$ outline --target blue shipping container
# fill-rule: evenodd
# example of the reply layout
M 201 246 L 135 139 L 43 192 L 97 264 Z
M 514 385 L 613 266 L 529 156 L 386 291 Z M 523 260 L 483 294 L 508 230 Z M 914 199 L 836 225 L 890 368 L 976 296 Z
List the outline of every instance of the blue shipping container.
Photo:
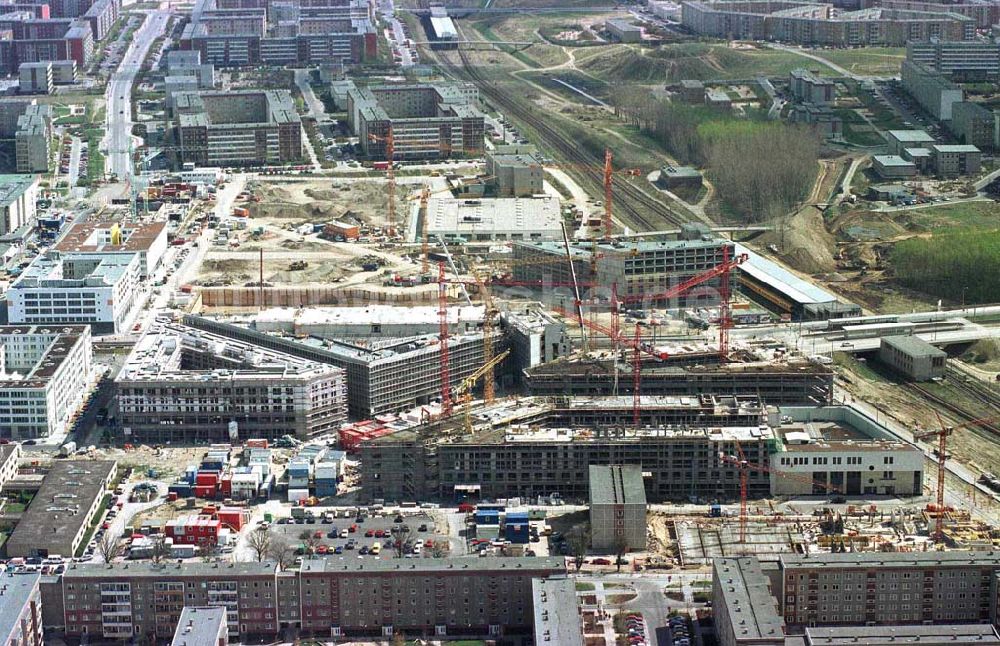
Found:
M 504 534 L 506 539 L 513 543 L 521 544 L 525 544 L 529 542 L 529 525 L 527 522 L 514 524 L 508 522 L 505 526 L 505 530 Z
M 475 522 L 478 524 L 499 524 L 499 510 L 486 509 L 488 510 L 477 510 L 475 513 Z

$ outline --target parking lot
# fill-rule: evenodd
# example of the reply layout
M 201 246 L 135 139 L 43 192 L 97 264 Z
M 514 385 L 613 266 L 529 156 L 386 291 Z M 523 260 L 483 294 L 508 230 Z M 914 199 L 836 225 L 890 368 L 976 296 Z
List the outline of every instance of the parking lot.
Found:
M 395 558 L 397 553 L 393 546 L 394 540 L 392 532 L 404 527 L 410 528 L 404 535 L 405 557 L 426 557 L 445 554 L 463 554 L 465 550 L 462 541 L 448 537 L 446 526 L 438 527 L 433 518 L 425 513 L 387 513 L 383 515 L 351 514 L 343 510 L 335 512 L 315 512 L 314 518 L 280 518 L 270 525 L 271 531 L 283 536 L 290 544 L 300 547 L 299 553 L 305 553 L 311 547 L 318 555 L 354 555 L 361 557 Z M 311 535 L 308 540 L 300 537 L 307 532 Z M 337 518 L 330 518 L 331 514 L 336 514 Z

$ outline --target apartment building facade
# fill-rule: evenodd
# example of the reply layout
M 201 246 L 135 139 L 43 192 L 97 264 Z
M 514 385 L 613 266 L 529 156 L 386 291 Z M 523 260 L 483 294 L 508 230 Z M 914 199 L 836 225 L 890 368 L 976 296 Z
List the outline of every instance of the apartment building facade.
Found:
M 1000 562 L 997 552 L 950 551 L 919 553 L 850 553 L 801 556 L 785 555 L 779 556 L 781 605 L 785 622 L 790 625 L 869 625 L 939 623 L 982 623 L 990 621 L 993 612 L 991 591 Z
M 284 90 L 263 91 L 197 92 L 175 92 L 171 95 L 175 119 L 175 128 L 180 148 L 179 161 L 200 166 L 232 166 L 286 163 L 299 160 L 303 157 L 302 138 L 302 124 L 289 91 Z
M 6 235 L 34 222 L 37 211 L 36 205 L 39 194 L 39 178 L 35 175 L 18 175 L 2 174 L 0 178 L 0 235 Z
M 964 90 L 958 85 L 950 81 L 942 75 L 919 65 L 908 60 L 904 60 L 901 69 L 901 77 L 904 90 L 909 94 L 928 112 L 941 121 L 949 121 L 952 117 L 952 105 L 964 101 Z
M 347 418 L 347 379 L 343 369 L 176 324 L 164 324 L 153 329 L 138 342 L 115 380 L 121 432 L 128 441 L 156 442 L 205 440 L 222 441 L 251 437 L 277 438 L 287 434 L 303 439 L 336 431 Z
M 461 86 L 446 84 L 402 84 L 360 87 L 352 86 L 347 91 L 348 123 L 357 135 L 364 155 L 371 159 L 386 160 L 386 140 L 391 129 L 394 143 L 394 159 L 448 158 L 482 156 L 484 149 L 485 124 L 483 115 L 469 95 Z
M 36 572 L 5 572 L 0 575 L 0 644 L 7 646 L 43 646 L 44 639 L 41 610 L 40 574 Z
M 907 43 L 907 60 L 952 78 L 966 80 L 986 80 L 1000 78 L 1000 42 L 994 39 L 961 42 L 932 39 L 930 40 L 912 40 Z
M 45 438 L 59 431 L 80 404 L 92 370 L 92 350 L 90 329 L 86 326 L 69 326 L 54 328 L 35 326 L 0 326 L 0 438 L 19 440 Z
M 202 62 L 223 66 L 330 64 L 360 64 L 377 56 L 377 39 L 374 24 L 374 4 L 367 0 L 326 0 L 315 2 L 272 3 L 259 0 L 198 0 L 195 4 L 191 22 L 184 28 L 180 41 L 180 49 L 200 52 Z
M 733 243 L 696 229 L 688 229 L 679 240 L 648 242 L 602 242 L 597 244 L 571 243 L 570 248 L 575 274 L 583 285 L 580 295 L 597 296 L 609 301 L 611 297 L 611 285 L 616 286 L 618 296 L 624 298 L 644 296 L 647 300 L 631 305 L 638 308 L 655 304 L 661 306 L 664 301 L 655 296 L 692 277 L 722 264 L 725 258 L 735 258 Z M 548 284 L 564 286 L 573 285 L 573 276 L 566 260 L 566 251 L 562 242 L 514 242 L 513 249 L 515 280 L 536 284 L 541 288 Z M 681 297 L 672 299 L 672 306 L 694 301 L 717 302 L 720 278 L 706 281 Z M 730 277 L 730 286 L 734 290 L 739 280 L 734 272 Z M 571 289 L 563 287 L 562 292 L 568 298 L 572 293 Z M 559 289 L 550 289 L 553 298 L 559 295 Z
M 775 40 L 813 46 L 851 47 L 862 46 L 903 46 L 910 40 L 970 41 L 976 37 L 976 20 L 957 13 L 916 11 L 893 8 L 873 8 L 856 11 L 839 11 L 833 4 L 772 0 L 747 0 L 720 2 L 715 0 L 689 0 L 681 3 L 681 23 L 699 35 L 730 39 Z
M 44 590 L 62 610 L 57 629 L 72 639 L 170 639 L 181 620 L 185 606 L 225 607 L 229 634 L 244 640 L 277 635 L 283 628 L 298 628 L 306 635 L 328 638 L 349 637 L 391 639 L 398 631 L 408 636 L 497 638 L 530 634 L 533 622 L 532 579 L 566 573 L 563 558 L 485 558 L 358 560 L 307 558 L 300 568 L 278 572 L 276 563 L 136 563 L 105 565 L 72 564 L 57 583 Z
M 961 143 L 974 146 L 981 150 L 991 152 L 1000 150 L 1000 114 L 993 110 L 988 109 L 977 103 L 965 101 L 953 104 L 952 109 L 952 120 L 949 128 Z
M 585 500 L 589 494 L 589 465 L 640 465 L 648 474 L 646 493 L 652 501 L 688 499 L 693 496 L 707 499 L 730 498 L 738 495 L 738 470 L 720 460 L 720 454 L 736 454 L 738 441 L 751 463 L 768 464 L 770 430 L 766 425 L 766 412 L 751 398 L 720 401 L 709 398 L 692 405 L 655 397 L 646 399 L 640 410 L 640 427 L 633 430 L 631 399 L 568 399 L 557 403 L 522 400 L 515 404 L 478 410 L 472 414 L 473 434 L 444 423 L 430 423 L 361 443 L 360 456 L 366 466 L 360 479 L 364 497 L 391 500 L 533 497 L 557 493 L 568 499 Z M 750 495 L 766 496 L 770 486 L 765 474 L 750 472 Z

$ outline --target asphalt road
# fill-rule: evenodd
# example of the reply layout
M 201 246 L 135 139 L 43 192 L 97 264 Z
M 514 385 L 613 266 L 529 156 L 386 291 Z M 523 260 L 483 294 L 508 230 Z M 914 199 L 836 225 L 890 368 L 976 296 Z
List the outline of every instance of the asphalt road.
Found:
M 170 14 L 165 11 L 157 10 L 149 13 L 143 25 L 135 34 L 116 72 L 110 76 L 105 95 L 107 106 L 107 121 L 105 138 L 102 143 L 102 148 L 106 151 L 105 166 L 107 173 L 117 175 L 120 181 L 125 182 L 132 179 L 134 171 L 130 156 L 133 119 L 131 101 L 131 94 L 137 75 L 154 40 L 164 34 Z

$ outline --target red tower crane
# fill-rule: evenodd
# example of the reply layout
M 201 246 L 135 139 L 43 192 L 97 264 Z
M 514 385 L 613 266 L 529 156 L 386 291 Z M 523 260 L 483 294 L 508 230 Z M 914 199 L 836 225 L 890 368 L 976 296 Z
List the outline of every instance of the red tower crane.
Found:
M 440 262 L 438 266 L 439 270 L 438 281 L 439 313 L 439 339 L 440 347 L 439 351 L 440 361 L 441 396 L 442 416 L 447 418 L 451 415 L 453 408 L 451 393 L 448 343 L 449 332 L 447 298 L 447 285 L 444 262 Z
M 764 465 L 748 462 L 740 444 L 737 440 L 736 445 L 738 456 L 727 455 L 720 452 L 719 457 L 720 462 L 735 466 L 739 469 L 740 477 L 740 505 L 739 528 L 739 540 L 741 544 L 745 543 L 747 522 L 748 472 L 752 470 L 764 473 L 772 473 L 779 477 L 802 482 L 834 492 L 842 492 L 841 488 L 822 481 L 812 479 L 808 477 L 776 470 Z
M 955 426 L 946 426 L 940 415 L 936 413 L 941 429 L 913 435 L 915 440 L 925 440 L 936 436 L 938 440 L 938 457 L 936 503 L 935 511 L 940 515 L 945 511 L 944 497 L 947 454 L 947 439 L 951 434 L 960 429 L 991 422 L 997 420 L 999 416 L 994 416 L 972 420 Z M 943 542 L 943 519 L 939 516 L 934 535 L 935 542 Z
M 640 399 L 634 393 L 641 391 L 641 362 L 640 353 L 644 352 L 661 361 L 669 357 L 666 353 L 657 351 L 653 346 L 642 343 L 638 325 L 633 339 L 623 337 L 618 322 L 618 304 L 644 300 L 669 300 L 689 290 L 698 285 L 721 275 L 726 275 L 749 258 L 745 253 L 729 259 L 726 247 L 723 263 L 712 268 L 674 286 L 661 293 L 653 295 L 637 295 L 622 297 L 617 296 L 617 286 L 612 284 L 612 324 L 610 328 L 596 322 L 581 318 L 580 313 L 571 313 L 562 308 L 552 308 L 565 316 L 573 319 L 580 325 L 600 333 L 611 339 L 617 348 L 623 345 L 633 349 L 633 389 L 634 403 L 633 420 L 638 425 Z M 720 344 L 725 343 L 720 349 L 720 356 L 728 359 L 728 333 L 724 336 L 720 331 Z
M 390 238 L 395 236 L 396 230 L 396 207 L 395 203 L 396 191 L 394 160 L 394 138 L 392 125 L 390 123 L 384 137 L 372 134 L 368 136 L 370 140 L 383 142 L 385 145 L 385 153 L 387 161 L 386 171 L 387 189 L 387 230 Z
M 613 167 L 612 163 L 613 157 L 610 149 L 605 149 L 605 156 L 603 176 L 603 181 L 605 197 L 603 220 L 603 230 L 605 239 L 611 239 L 612 235 L 612 209 L 613 187 Z
M 729 330 L 732 325 L 730 310 L 731 291 L 729 278 L 731 271 L 748 260 L 748 254 L 739 254 L 730 258 L 730 250 L 728 245 L 722 245 L 723 262 L 706 271 L 696 275 L 672 287 L 661 293 L 651 295 L 647 294 L 629 295 L 616 297 L 620 304 L 626 304 L 632 302 L 669 300 L 676 297 L 705 282 L 720 277 L 720 291 L 719 352 L 721 361 L 727 361 L 729 353 Z

